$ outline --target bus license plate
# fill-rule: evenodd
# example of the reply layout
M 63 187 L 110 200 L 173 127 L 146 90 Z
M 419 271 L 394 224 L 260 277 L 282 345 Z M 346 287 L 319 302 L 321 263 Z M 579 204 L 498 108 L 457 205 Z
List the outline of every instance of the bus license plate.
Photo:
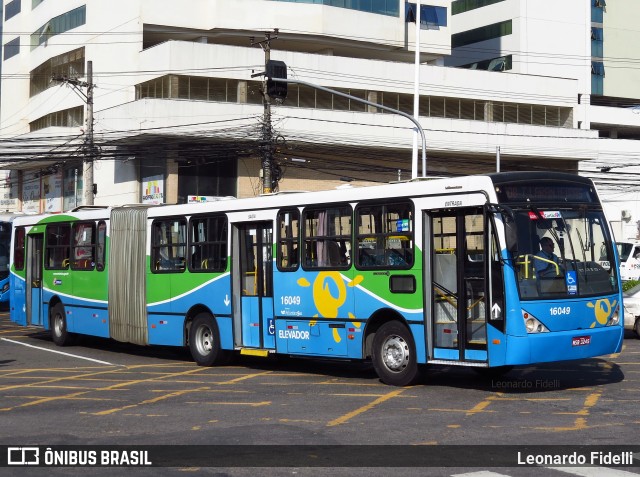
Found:
M 577 337 L 573 337 L 572 340 L 572 346 L 580 346 L 589 345 L 591 340 L 591 336 L 581 336 Z

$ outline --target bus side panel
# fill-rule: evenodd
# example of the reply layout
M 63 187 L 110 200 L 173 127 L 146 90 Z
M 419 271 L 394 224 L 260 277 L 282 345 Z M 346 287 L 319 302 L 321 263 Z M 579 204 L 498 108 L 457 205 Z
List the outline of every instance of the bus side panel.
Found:
M 108 338 L 110 335 L 109 331 L 108 308 L 107 300 L 108 296 L 107 271 L 79 270 L 72 271 L 74 296 L 64 298 L 65 310 L 70 313 L 66 316 L 71 317 L 69 330 L 77 333 Z
M 26 314 L 26 283 L 24 278 L 13 273 L 10 274 L 10 291 L 11 295 L 10 310 L 10 320 L 25 327 L 27 323 Z
M 148 338 L 150 346 L 151 345 L 184 346 L 184 315 L 179 315 L 167 314 L 163 313 L 157 314 L 150 312 L 148 314 Z
M 185 343 L 184 338 L 184 320 L 188 312 L 195 306 L 200 305 L 209 310 L 216 319 L 220 333 L 221 342 L 223 349 L 233 349 L 233 338 L 231 322 L 231 309 L 230 276 L 228 272 L 215 276 L 200 273 L 192 274 L 188 272 L 172 275 L 171 290 L 175 295 L 170 301 L 166 290 L 162 293 L 157 291 L 152 295 L 148 289 L 148 299 L 154 299 L 147 305 L 148 317 L 149 344 L 183 346 Z
M 426 351 L 425 326 L 422 324 L 411 324 L 410 328 L 415 344 L 417 362 L 422 364 L 426 363 Z

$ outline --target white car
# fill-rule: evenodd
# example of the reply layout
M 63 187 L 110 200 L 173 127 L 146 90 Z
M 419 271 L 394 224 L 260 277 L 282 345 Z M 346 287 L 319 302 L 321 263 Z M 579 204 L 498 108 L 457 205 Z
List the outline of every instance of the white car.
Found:
M 620 274 L 623 281 L 640 279 L 640 242 L 617 242 L 618 253 L 620 262 Z
M 640 293 L 636 293 L 632 295 L 625 294 L 623 299 L 624 311 L 624 328 L 628 330 L 633 330 L 635 333 L 637 338 L 640 338 Z M 634 289 L 638 287 L 634 287 Z

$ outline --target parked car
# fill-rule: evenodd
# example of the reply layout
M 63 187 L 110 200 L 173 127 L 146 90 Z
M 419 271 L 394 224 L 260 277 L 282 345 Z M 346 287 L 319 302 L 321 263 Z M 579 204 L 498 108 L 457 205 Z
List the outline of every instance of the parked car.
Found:
M 639 292 L 640 286 L 637 286 L 630 290 L 631 293 L 625 293 L 623 300 L 624 310 L 624 328 L 628 330 L 633 330 L 635 333 L 637 338 L 640 338 L 640 290 Z

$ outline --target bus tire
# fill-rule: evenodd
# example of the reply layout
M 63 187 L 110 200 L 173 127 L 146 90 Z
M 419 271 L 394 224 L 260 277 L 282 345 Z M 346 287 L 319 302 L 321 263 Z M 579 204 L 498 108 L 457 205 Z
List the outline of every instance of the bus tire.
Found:
M 189 330 L 189 346 L 191 354 L 195 362 L 201 366 L 211 366 L 226 363 L 231 352 L 221 349 L 219 330 L 215 320 L 209 313 L 199 313 L 194 319 Z
M 377 374 L 384 383 L 396 386 L 406 386 L 414 384 L 419 378 L 420 374 L 416 358 L 415 344 L 408 328 L 403 324 L 397 321 L 391 321 L 384 324 L 377 330 L 373 341 L 372 354 L 372 363 Z
M 640 317 L 637 317 L 634 326 L 634 331 L 636 335 L 636 337 L 640 339 Z
M 65 309 L 62 303 L 58 303 L 50 309 L 50 330 L 52 339 L 55 344 L 59 346 L 67 346 L 72 344 L 74 335 L 68 331 Z

